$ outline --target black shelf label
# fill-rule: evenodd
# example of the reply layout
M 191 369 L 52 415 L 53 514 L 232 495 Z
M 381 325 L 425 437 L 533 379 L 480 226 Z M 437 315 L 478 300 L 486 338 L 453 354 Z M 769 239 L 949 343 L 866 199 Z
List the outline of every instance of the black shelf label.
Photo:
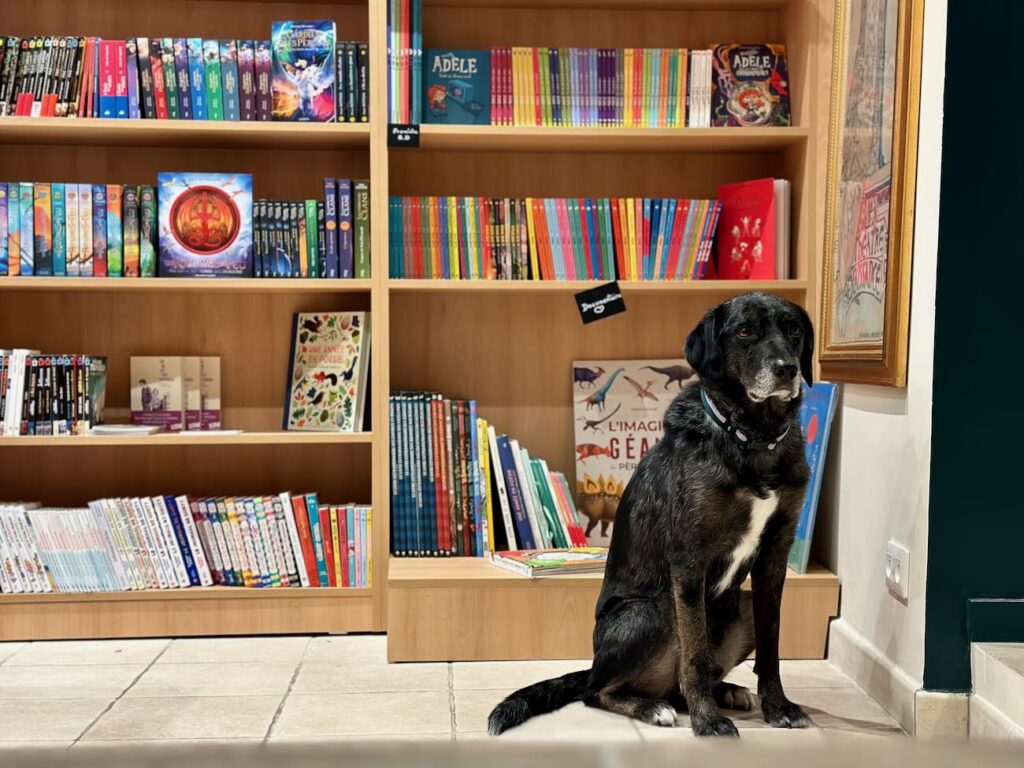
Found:
M 587 324 L 627 311 L 617 280 L 578 293 L 574 295 L 583 324 Z
M 387 144 L 389 147 L 406 148 L 418 148 L 420 145 L 420 128 L 418 124 L 401 124 L 389 123 L 388 128 Z

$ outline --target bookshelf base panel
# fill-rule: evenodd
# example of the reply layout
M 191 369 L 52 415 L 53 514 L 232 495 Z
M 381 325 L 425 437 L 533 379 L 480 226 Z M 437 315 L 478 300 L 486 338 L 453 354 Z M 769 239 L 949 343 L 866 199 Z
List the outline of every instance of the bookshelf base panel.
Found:
M 391 560 L 388 595 L 388 661 L 395 662 L 579 659 L 592 657 L 593 612 L 602 582 L 601 576 L 579 576 L 532 580 L 506 573 L 477 558 L 454 560 Z M 780 657 L 786 659 L 824 659 L 829 620 L 838 614 L 839 578 L 813 564 L 805 576 L 790 572 L 783 597 L 780 636 Z
M 7 596 L 0 597 L 0 641 L 251 635 L 342 633 L 375 630 L 373 597 L 369 591 L 325 590 L 323 595 L 310 591 L 299 594 L 252 594 L 226 588 L 215 588 L 192 597 L 188 592 L 71 595 Z

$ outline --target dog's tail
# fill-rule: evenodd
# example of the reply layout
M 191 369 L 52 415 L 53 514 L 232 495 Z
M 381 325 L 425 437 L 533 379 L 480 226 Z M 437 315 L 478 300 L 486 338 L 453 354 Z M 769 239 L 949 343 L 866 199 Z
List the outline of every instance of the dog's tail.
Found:
M 521 725 L 534 716 L 550 713 L 583 698 L 590 670 L 582 670 L 569 673 L 560 677 L 542 681 L 513 692 L 495 707 L 488 719 L 488 731 L 492 736 L 496 736 L 514 727 Z

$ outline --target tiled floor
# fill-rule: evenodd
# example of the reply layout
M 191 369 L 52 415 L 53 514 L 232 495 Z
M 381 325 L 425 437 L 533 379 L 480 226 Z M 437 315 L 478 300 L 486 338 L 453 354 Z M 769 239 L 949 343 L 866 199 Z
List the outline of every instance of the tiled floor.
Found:
M 35 745 L 74 747 L 161 741 L 206 741 L 259 742 L 361 740 L 462 740 L 486 738 L 486 715 L 501 698 L 517 687 L 587 666 L 587 662 L 520 662 L 387 665 L 383 636 L 317 637 L 0 643 L 0 700 L 6 704 L 0 723 L 0 747 Z M 827 732 L 879 737 L 900 735 L 898 726 L 884 711 L 827 662 L 783 662 L 783 679 L 791 698 L 802 704 L 821 729 L 801 733 L 767 728 L 758 713 L 731 713 L 746 739 L 812 741 Z M 537 718 L 501 737 L 510 740 L 589 742 L 693 739 L 684 715 L 675 729 L 651 727 L 575 704 L 551 715 Z M 752 670 L 745 664 L 729 678 L 738 683 L 754 685 Z

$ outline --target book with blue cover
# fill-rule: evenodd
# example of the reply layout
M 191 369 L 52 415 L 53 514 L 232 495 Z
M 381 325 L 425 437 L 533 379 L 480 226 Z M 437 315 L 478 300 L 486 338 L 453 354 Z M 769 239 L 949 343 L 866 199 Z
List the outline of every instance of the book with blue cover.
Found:
M 424 123 L 447 124 L 491 124 L 491 109 L 490 52 L 477 50 L 429 49 L 426 53 L 424 67 Z
M 220 173 L 166 172 L 158 175 L 159 262 L 158 274 L 162 276 L 251 277 L 253 250 L 252 215 L 252 175 Z
M 837 399 L 837 387 L 835 383 L 819 381 L 811 387 L 803 385 L 803 399 L 800 410 L 801 427 L 806 443 L 806 455 L 811 473 L 804 504 L 800 514 L 795 539 L 788 557 L 788 566 L 799 573 L 806 573 L 809 557 L 815 519 L 821 488 L 831 424 L 835 411 Z
M 336 121 L 336 24 L 332 21 L 273 21 L 271 42 L 272 54 L 271 70 L 272 114 L 274 120 L 288 121 L 331 122 Z

